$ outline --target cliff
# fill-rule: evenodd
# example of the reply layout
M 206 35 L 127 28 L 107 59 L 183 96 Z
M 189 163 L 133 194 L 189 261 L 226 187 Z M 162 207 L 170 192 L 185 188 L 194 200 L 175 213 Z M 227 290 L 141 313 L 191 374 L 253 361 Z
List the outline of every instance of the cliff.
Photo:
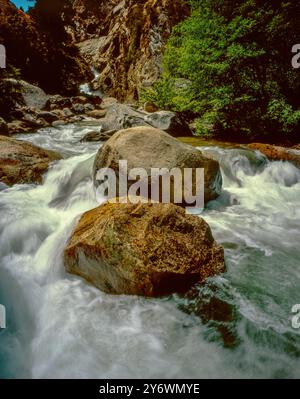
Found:
M 0 43 L 5 45 L 7 53 L 7 59 L 8 69 L 5 74 L 10 73 L 16 74 L 29 82 L 37 84 L 49 93 L 54 93 L 73 94 L 77 92 L 79 83 L 91 78 L 90 70 L 88 66 L 81 57 L 78 51 L 71 40 L 65 41 L 64 39 L 56 40 L 51 32 L 45 30 L 33 16 L 23 12 L 8 0 L 0 0 Z M 0 77 L 5 73 L 2 69 Z
M 103 2 L 98 0 L 74 0 L 73 5 L 73 16 L 71 24 L 66 25 L 66 29 L 71 35 L 79 48 L 82 55 L 88 63 L 99 71 L 99 75 L 94 82 L 94 88 L 99 89 L 110 95 L 115 96 L 120 100 L 137 99 L 139 87 L 152 85 L 161 73 L 161 59 L 164 46 L 174 26 L 189 15 L 189 8 L 184 0 L 112 0 Z
M 161 60 L 164 47 L 173 27 L 189 15 L 189 8 L 184 0 L 81 0 L 54 2 L 38 0 L 35 7 L 29 15 L 19 10 L 9 0 L 0 0 L 0 41 L 7 46 L 9 63 L 20 70 L 22 78 L 32 83 L 36 83 L 47 92 L 54 93 L 74 94 L 80 82 L 92 80 L 90 68 L 94 67 L 100 73 L 93 82 L 93 87 L 120 100 L 131 100 L 137 98 L 140 87 L 152 85 L 161 74 Z

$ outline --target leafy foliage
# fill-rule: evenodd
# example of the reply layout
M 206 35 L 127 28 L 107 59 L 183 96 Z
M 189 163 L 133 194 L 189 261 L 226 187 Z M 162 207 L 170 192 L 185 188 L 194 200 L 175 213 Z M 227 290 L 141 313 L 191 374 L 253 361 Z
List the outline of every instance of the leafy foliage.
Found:
M 198 116 L 197 134 L 212 134 L 228 139 L 245 140 L 256 139 L 277 141 L 283 139 L 296 140 L 300 127 L 300 82 L 299 71 L 291 67 L 291 47 L 300 40 L 300 26 L 297 19 L 300 14 L 300 3 L 292 1 L 230 0 L 192 0 L 192 16 L 175 28 L 167 46 L 164 58 L 164 73 L 162 78 L 155 86 L 143 93 L 144 99 L 149 99 L 160 106 L 185 112 L 190 111 Z M 180 84 L 183 79 L 186 83 Z

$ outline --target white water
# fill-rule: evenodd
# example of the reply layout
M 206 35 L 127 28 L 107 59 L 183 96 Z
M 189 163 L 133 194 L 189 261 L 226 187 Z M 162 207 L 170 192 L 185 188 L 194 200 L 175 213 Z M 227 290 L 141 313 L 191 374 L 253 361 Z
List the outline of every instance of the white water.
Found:
M 54 165 L 48 173 L 42 186 L 17 186 L 0 192 L 0 303 L 6 305 L 8 317 L 8 329 L 0 331 L 0 377 L 5 378 L 156 378 L 214 378 L 287 377 L 300 378 L 300 332 L 291 327 L 291 307 L 300 301 L 300 249 L 299 245 L 300 231 L 300 171 L 290 164 L 278 162 L 269 163 L 261 156 L 246 151 L 212 148 L 205 148 L 221 161 L 224 178 L 224 192 L 221 198 L 210 205 L 203 216 L 211 224 L 215 238 L 226 247 L 227 273 L 211 282 L 218 296 L 235 307 L 237 344 L 228 349 L 212 324 L 203 324 L 199 317 L 181 310 L 189 301 L 176 296 L 159 300 L 107 295 L 93 288 L 80 279 L 65 273 L 62 261 L 63 248 L 80 213 L 97 206 L 91 180 L 91 165 L 99 144 L 79 143 L 80 138 L 89 130 L 88 126 L 72 126 L 44 130 L 40 133 L 21 137 L 41 146 L 61 151 L 67 158 Z
M 84 95 L 88 95 L 92 96 L 94 95 L 102 97 L 101 96 L 104 94 L 99 90 L 93 90 L 91 87 L 91 83 L 82 83 L 79 88 L 80 92 L 84 94 Z M 92 68 L 92 72 L 94 76 L 94 80 L 96 80 L 99 78 L 100 74 L 97 70 L 96 68 Z

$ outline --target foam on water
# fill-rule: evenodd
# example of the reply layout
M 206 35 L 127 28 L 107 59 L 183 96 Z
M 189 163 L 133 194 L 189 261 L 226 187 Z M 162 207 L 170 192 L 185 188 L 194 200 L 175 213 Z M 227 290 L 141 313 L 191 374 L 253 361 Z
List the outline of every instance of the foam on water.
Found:
M 215 237 L 226 249 L 227 271 L 224 276 L 212 279 L 225 301 L 231 301 L 237 310 L 236 324 L 238 344 L 227 349 L 211 325 L 203 323 L 198 316 L 181 311 L 181 306 L 186 300 L 177 296 L 157 300 L 134 297 L 107 295 L 90 286 L 80 279 L 65 272 L 62 259 L 63 249 L 78 219 L 83 212 L 97 206 L 91 176 L 93 158 L 99 144 L 80 143 L 80 139 L 86 132 L 87 128 L 71 125 L 56 129 L 44 129 L 38 134 L 21 137 L 37 144 L 63 152 L 66 158 L 50 168 L 42 186 L 22 185 L 0 190 L 0 302 L 7 306 L 8 328 L 0 332 L 0 377 L 49 378 L 171 378 L 292 377 L 297 378 L 300 374 L 300 332 L 291 328 L 291 307 L 300 302 L 299 285 L 300 279 L 299 250 L 300 216 L 299 204 L 300 188 L 300 171 L 289 163 L 275 162 L 269 163 L 263 156 L 245 150 L 210 148 L 204 149 L 221 162 L 224 180 L 224 192 L 218 200 L 211 203 L 203 215 L 211 226 Z

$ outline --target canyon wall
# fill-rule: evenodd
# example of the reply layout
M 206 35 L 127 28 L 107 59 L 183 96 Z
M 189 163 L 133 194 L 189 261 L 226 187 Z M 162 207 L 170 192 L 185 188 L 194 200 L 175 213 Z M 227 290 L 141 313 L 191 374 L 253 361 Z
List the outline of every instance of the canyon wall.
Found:
M 108 1 L 90 0 L 74 0 L 73 5 L 74 16 L 71 23 L 65 27 L 79 48 L 82 55 L 88 63 L 99 71 L 99 75 L 93 83 L 94 87 L 121 100 L 137 99 L 139 88 L 151 85 L 156 81 L 161 72 L 161 63 L 164 46 L 174 26 L 189 15 L 189 8 L 184 0 L 112 0 Z

